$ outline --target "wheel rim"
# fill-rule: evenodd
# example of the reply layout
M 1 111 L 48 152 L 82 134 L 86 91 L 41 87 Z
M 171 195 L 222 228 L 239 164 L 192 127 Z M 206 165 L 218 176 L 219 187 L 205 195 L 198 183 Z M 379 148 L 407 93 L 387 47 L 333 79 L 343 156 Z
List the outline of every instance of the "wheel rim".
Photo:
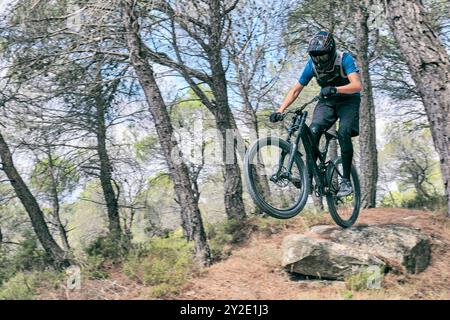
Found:
M 303 178 L 299 166 L 294 162 L 290 177 L 287 173 L 286 169 L 289 157 L 286 150 L 275 144 L 266 144 L 258 147 L 256 152 L 250 160 L 249 163 L 248 173 L 252 187 L 259 201 L 263 202 L 267 206 L 278 211 L 289 211 L 295 208 L 299 203 L 304 191 L 305 182 Z M 284 151 L 285 154 L 282 169 L 278 172 L 280 157 Z
M 338 160 L 334 165 L 332 172 L 332 174 L 328 176 L 329 188 L 328 202 L 328 206 L 333 208 L 328 208 L 330 212 L 334 212 L 337 216 L 340 221 L 336 221 L 341 225 L 348 226 L 354 223 L 355 217 L 359 211 L 360 191 L 356 182 L 357 177 L 356 177 L 354 172 L 352 172 L 350 179 L 353 188 L 353 192 L 351 195 L 344 197 L 338 197 L 337 194 L 340 187 L 340 183 L 342 179 L 342 162 Z

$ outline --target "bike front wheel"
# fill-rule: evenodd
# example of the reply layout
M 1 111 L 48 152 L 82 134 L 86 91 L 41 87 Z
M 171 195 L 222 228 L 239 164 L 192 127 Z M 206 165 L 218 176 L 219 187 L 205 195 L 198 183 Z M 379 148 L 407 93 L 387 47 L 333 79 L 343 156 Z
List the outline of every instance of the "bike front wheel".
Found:
M 329 165 L 327 172 L 327 178 L 328 192 L 326 197 L 329 211 L 335 223 L 344 228 L 349 228 L 355 223 L 359 215 L 361 206 L 361 194 L 359 178 L 355 167 L 353 165 L 350 178 L 354 193 L 346 197 L 336 197 L 340 186 L 339 184 L 342 179 L 342 158 L 338 158 Z
M 245 156 L 244 167 L 244 173 L 245 179 L 249 193 L 256 204 L 262 211 L 273 217 L 280 219 L 289 219 L 299 214 L 306 204 L 309 193 L 309 182 L 307 169 L 299 153 L 295 155 L 291 172 L 287 172 L 287 168 L 290 157 L 291 145 L 287 142 L 281 139 L 274 137 L 266 137 L 255 142 Z

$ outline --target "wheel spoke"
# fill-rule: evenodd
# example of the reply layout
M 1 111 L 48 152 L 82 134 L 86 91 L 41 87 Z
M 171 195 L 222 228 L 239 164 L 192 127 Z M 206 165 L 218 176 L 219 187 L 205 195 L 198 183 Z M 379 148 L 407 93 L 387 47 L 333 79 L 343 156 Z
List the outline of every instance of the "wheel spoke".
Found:
M 257 147 L 253 146 L 246 157 L 245 177 L 250 194 L 255 202 L 264 212 L 277 217 L 287 218 L 298 214 L 305 204 L 308 196 L 305 190 L 307 173 L 304 170 L 304 165 L 301 159 L 296 159 L 290 172 L 286 170 L 290 156 L 290 145 L 277 139 L 266 138 L 261 140 Z M 274 141 L 283 143 L 271 143 L 273 139 Z
M 353 190 L 353 194 L 343 197 L 338 197 L 337 194 L 339 190 L 343 175 L 342 172 L 342 165 L 341 160 L 335 162 L 335 164 L 330 164 L 328 179 L 330 194 L 327 196 L 328 208 L 333 218 L 337 224 L 343 227 L 350 227 L 355 222 L 360 210 L 360 198 L 359 181 L 357 180 L 356 171 L 353 171 L 350 179 L 352 184 Z

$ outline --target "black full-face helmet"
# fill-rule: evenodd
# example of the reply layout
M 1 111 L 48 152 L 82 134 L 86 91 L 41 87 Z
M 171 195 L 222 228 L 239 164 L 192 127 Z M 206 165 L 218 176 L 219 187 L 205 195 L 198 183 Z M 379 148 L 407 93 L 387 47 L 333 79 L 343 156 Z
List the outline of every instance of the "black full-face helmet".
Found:
M 330 69 L 334 64 L 337 54 L 336 48 L 336 44 L 332 34 L 325 31 L 321 31 L 314 36 L 310 41 L 308 49 L 308 52 L 311 57 L 314 64 L 318 70 L 325 71 Z

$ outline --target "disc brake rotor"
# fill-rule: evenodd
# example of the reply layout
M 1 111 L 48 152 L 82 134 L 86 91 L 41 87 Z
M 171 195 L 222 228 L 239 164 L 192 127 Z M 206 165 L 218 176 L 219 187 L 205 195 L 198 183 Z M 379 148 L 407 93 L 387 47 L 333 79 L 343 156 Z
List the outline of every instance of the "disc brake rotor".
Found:
M 281 188 L 285 188 L 289 185 L 290 181 L 286 178 L 282 177 L 285 172 L 285 168 L 283 167 L 280 174 L 279 175 L 275 174 L 271 176 L 273 177 L 269 180 L 271 181 Z M 278 171 L 278 166 L 277 166 L 271 171 L 276 172 Z

